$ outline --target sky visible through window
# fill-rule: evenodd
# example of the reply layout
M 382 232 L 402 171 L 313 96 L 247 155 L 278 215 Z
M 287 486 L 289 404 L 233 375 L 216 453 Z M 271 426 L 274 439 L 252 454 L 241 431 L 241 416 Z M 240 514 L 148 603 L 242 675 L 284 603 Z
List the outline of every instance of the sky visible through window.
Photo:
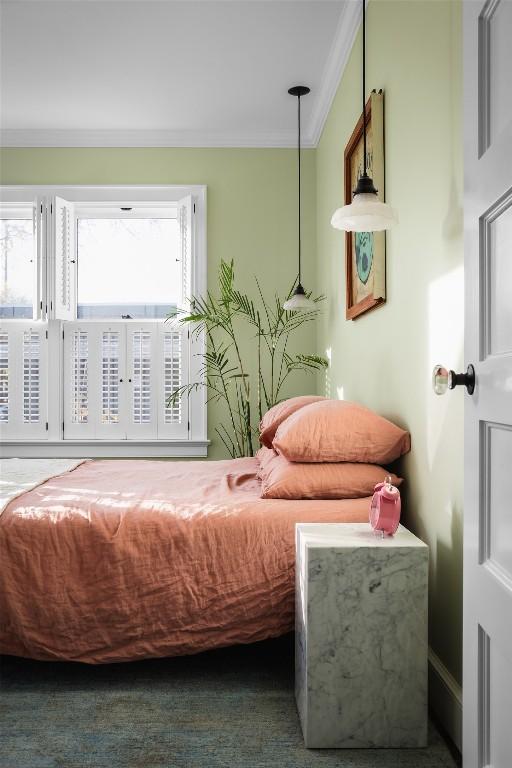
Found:
M 177 219 L 151 218 L 78 218 L 78 318 L 121 318 L 124 314 L 134 318 L 150 318 L 165 317 L 171 309 L 182 304 L 182 294 L 180 240 L 179 224 Z
M 0 219 L 0 317 L 23 318 L 33 318 L 34 284 L 34 244 L 33 223 L 31 218 L 27 219 Z

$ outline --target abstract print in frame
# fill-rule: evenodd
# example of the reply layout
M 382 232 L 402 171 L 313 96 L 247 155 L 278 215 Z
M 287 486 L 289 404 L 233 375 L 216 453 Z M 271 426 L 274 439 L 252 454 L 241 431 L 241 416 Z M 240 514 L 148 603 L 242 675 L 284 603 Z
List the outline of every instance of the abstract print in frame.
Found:
M 368 232 L 346 232 L 346 247 L 345 251 L 346 269 L 346 319 L 353 319 L 386 301 L 386 244 L 385 231 L 372 233 Z M 372 91 L 365 108 L 366 116 L 367 146 L 367 173 L 373 180 L 378 193 L 379 200 L 384 201 L 384 141 L 383 92 Z M 345 204 L 350 205 L 359 176 L 363 173 L 363 117 L 361 116 L 346 146 L 344 156 Z

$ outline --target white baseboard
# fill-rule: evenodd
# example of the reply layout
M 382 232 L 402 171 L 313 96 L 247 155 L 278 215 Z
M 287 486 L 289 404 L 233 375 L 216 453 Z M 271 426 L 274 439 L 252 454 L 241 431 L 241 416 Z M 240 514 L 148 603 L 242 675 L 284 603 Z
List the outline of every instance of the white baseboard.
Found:
M 462 689 L 434 651 L 429 646 L 429 706 L 459 751 L 462 752 Z

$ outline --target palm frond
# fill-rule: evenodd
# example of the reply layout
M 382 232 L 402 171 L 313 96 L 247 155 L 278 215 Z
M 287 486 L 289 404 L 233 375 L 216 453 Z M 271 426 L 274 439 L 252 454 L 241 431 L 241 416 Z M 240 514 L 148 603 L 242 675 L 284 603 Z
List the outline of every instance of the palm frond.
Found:
M 221 302 L 226 305 L 230 303 L 232 299 L 232 294 L 234 279 L 234 261 L 228 262 L 221 260 L 219 271 L 219 285 L 221 293 Z
M 198 381 L 178 387 L 167 400 L 171 406 L 184 397 L 188 397 L 202 386 L 207 392 L 207 402 L 223 402 L 226 407 L 229 420 L 214 429 L 230 457 L 252 455 L 253 440 L 257 433 L 257 424 L 251 421 L 262 416 L 262 404 L 268 409 L 278 402 L 283 384 L 296 370 L 310 373 L 327 368 L 327 361 L 318 355 L 302 353 L 291 354 L 286 350 L 290 336 L 298 333 L 300 328 L 318 318 L 318 308 L 303 312 L 284 310 L 282 298 L 277 294 L 269 302 L 263 292 L 259 280 L 255 278 L 257 290 L 256 299 L 236 288 L 234 262 L 221 260 L 218 271 L 218 294 L 208 291 L 202 296 L 192 296 L 186 309 L 177 309 L 170 313 L 167 320 L 178 321 L 190 329 L 195 338 L 205 335 L 207 348 L 196 355 L 200 358 Z M 243 324 L 254 329 L 252 337 L 257 345 L 254 356 L 257 366 L 257 386 L 251 387 L 251 375 L 247 373 L 246 359 L 251 353 L 240 348 L 240 329 Z M 313 299 L 316 305 L 323 301 L 323 295 Z M 287 296 L 291 296 L 297 284 L 296 279 Z M 257 397 L 257 409 L 252 406 Z

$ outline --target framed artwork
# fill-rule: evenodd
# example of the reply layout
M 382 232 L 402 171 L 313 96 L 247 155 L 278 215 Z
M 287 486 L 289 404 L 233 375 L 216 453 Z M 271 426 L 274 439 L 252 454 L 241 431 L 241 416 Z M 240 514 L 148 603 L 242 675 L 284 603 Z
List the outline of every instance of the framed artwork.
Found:
M 366 312 L 386 302 L 386 246 L 385 231 L 380 232 L 346 232 L 346 246 L 345 250 L 346 272 L 346 319 L 354 319 Z M 373 91 L 366 104 L 367 158 L 367 172 L 373 179 L 380 200 L 384 201 L 384 142 L 383 91 Z M 352 193 L 363 170 L 363 117 L 361 116 L 346 146 L 344 156 L 345 204 L 352 203 Z

